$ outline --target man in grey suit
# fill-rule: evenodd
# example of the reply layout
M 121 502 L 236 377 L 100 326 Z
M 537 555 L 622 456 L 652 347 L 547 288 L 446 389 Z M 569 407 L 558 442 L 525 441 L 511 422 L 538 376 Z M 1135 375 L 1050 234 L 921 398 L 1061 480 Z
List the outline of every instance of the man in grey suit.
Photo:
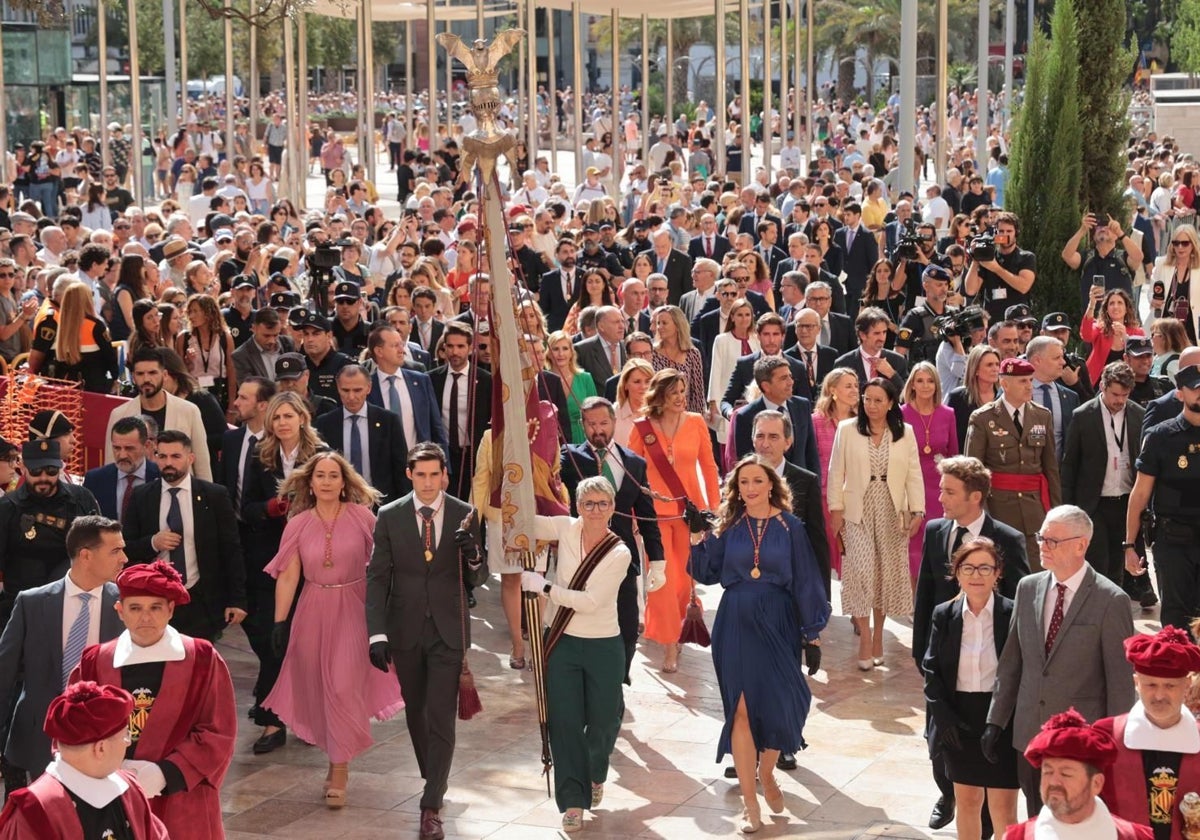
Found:
M 68 675 L 78 662 L 84 647 L 115 639 L 124 629 L 114 607 L 119 595 L 113 580 L 127 562 L 120 522 L 97 515 L 77 516 L 67 534 L 65 546 L 72 563 L 66 577 L 40 587 L 22 591 L 16 598 L 12 616 L 0 637 L 0 708 L 13 711 L 11 720 L 6 721 L 7 737 L 4 752 L 6 788 L 9 792 L 41 774 L 52 758 L 49 738 L 44 734 L 42 725 L 50 702 L 62 692 Z
M 1073 707 L 1089 721 L 1124 713 L 1136 699 L 1131 668 L 1124 654 L 1124 640 L 1134 634 L 1129 598 L 1119 587 L 1094 571 L 1085 560 L 1094 529 L 1085 511 L 1073 505 L 1059 505 L 1048 512 L 1037 536 L 1044 571 L 1024 577 L 1017 586 L 1011 632 L 999 659 L 993 697 L 981 741 L 982 754 L 990 761 L 998 761 L 998 742 L 1005 725 L 1013 721 L 1013 748 L 1022 753 L 1049 717 Z M 1018 779 L 1031 815 L 1041 811 L 1040 772 L 1022 757 L 1018 759 Z
M 602 388 L 609 378 L 619 374 L 625 362 L 625 350 L 623 346 L 625 331 L 625 322 L 616 306 L 602 306 L 597 310 L 596 319 L 597 335 L 581 340 L 575 347 L 579 366 L 590 374 L 598 390 Z
M 386 673 L 392 661 L 401 686 L 408 729 L 425 787 L 421 799 L 420 840 L 440 840 L 444 835 L 440 815 L 453 757 L 459 678 L 470 639 L 464 585 L 481 586 L 489 574 L 479 554 L 479 521 L 472 506 L 442 492 L 447 475 L 446 453 L 438 444 L 422 442 L 409 449 L 407 473 L 414 491 L 380 509 L 375 529 L 375 545 L 367 572 L 366 613 L 369 637 L 369 655 L 373 665 Z
M 239 383 L 254 375 L 275 382 L 275 362 L 282 353 L 291 352 L 294 348 L 290 340 L 281 336 L 282 322 L 278 311 L 265 307 L 256 311 L 251 328 L 251 337 L 237 348 L 232 355 Z

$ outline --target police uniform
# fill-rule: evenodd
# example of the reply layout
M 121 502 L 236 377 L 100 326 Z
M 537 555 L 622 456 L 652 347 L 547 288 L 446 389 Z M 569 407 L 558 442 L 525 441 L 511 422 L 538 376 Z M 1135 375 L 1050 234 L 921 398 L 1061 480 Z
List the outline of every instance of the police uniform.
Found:
M 1161 397 L 1175 388 L 1167 380 L 1160 377 L 1149 376 L 1145 381 L 1135 383 L 1128 398 L 1145 408 L 1152 401 Z
M 935 363 L 938 349 L 944 338 L 940 328 L 934 323 L 937 318 L 959 311 L 956 307 L 946 306 L 941 316 L 934 312 L 927 303 L 923 303 L 909 310 L 900 323 L 895 347 L 908 349 L 909 369 L 918 362 L 923 361 Z
M 275 363 L 275 379 L 277 383 L 281 381 L 299 378 L 309 363 L 304 355 L 297 352 L 281 353 Z M 310 390 L 304 397 L 311 418 L 315 418 L 331 410 L 335 410 L 340 407 L 340 403 L 327 397 L 313 394 Z
M 362 351 L 366 349 L 370 328 L 361 316 L 352 329 L 347 329 L 342 325 L 341 321 L 335 318 L 332 322 L 332 331 L 335 348 L 353 359 L 357 359 Z M 349 281 L 341 281 L 334 287 L 334 302 L 352 302 L 361 300 L 360 287 Z
M 1053 419 L 1050 411 L 1031 401 L 1025 404 L 1021 435 L 1017 429 L 1003 399 L 999 398 L 973 412 L 969 420 L 963 453 L 976 458 L 993 472 L 992 490 L 987 502 L 988 514 L 1026 535 L 1027 551 L 1031 570 L 1040 572 L 1039 552 L 1035 537 L 1049 508 L 1062 504 L 1059 467 L 1054 448 Z M 1011 359 L 1004 363 L 1018 362 L 1032 370 L 1025 360 Z
M 245 343 L 252 336 L 251 329 L 257 311 L 252 308 L 245 317 L 236 307 L 230 307 L 221 311 L 223 317 L 233 339 L 235 349 Z
M 344 367 L 353 363 L 353 359 L 332 348 L 324 356 L 319 364 L 304 354 L 310 375 L 308 388 L 310 395 L 323 397 L 333 400 L 335 405 L 339 404 L 336 378 L 339 371 Z M 314 328 L 329 334 L 331 328 L 329 320 L 314 310 L 308 309 L 298 329 Z M 289 321 L 295 327 L 294 317 L 296 313 L 294 309 L 289 315 Z

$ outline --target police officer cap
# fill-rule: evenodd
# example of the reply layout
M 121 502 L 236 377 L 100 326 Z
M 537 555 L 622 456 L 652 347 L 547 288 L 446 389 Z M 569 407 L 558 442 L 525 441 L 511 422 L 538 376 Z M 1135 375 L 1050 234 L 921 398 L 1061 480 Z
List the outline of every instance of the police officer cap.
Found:
M 934 264 L 930 264 L 922 271 L 922 281 L 925 282 L 933 280 L 948 283 L 952 281 L 952 275 L 947 269 L 939 265 Z
M 234 289 L 245 288 L 257 289 L 257 283 L 255 279 L 248 275 L 236 275 L 233 279 L 231 287 Z
M 1030 307 L 1025 304 L 1016 304 L 1006 309 L 1004 315 L 1005 320 L 1011 320 L 1018 321 L 1032 318 L 1032 313 Z
M 33 471 L 48 467 L 62 468 L 63 464 L 59 442 L 55 440 L 46 440 L 32 439 L 22 444 L 22 460 L 26 468 Z
M 74 426 L 61 411 L 45 409 L 34 415 L 29 424 L 30 437 L 34 439 L 44 439 L 55 438 L 74 432 Z
M 1147 337 L 1129 337 L 1126 342 L 1126 351 L 1129 355 L 1138 356 L 1152 354 L 1153 350 L 1152 340 Z
M 322 315 L 317 311 L 309 309 L 305 316 L 303 322 L 298 326 L 302 329 L 307 328 L 313 328 L 325 332 L 330 331 L 331 327 L 329 320 Z M 289 314 L 289 322 L 292 318 Z
M 1041 329 L 1045 331 L 1049 331 L 1061 329 L 1071 330 L 1071 323 L 1068 316 L 1062 312 L 1055 312 L 1046 315 L 1043 319 L 1041 325 Z
M 300 302 L 299 297 L 295 292 L 275 292 L 270 297 L 270 307 L 274 309 L 289 310 L 293 307 L 298 306 Z
M 1195 366 L 1191 366 L 1186 368 L 1182 368 L 1175 374 L 1175 383 L 1178 388 L 1196 389 L 1200 389 L 1200 367 Z
M 307 308 L 302 306 L 295 306 L 288 311 L 287 316 L 288 325 L 295 329 L 300 329 L 308 317 L 309 312 Z
M 600 229 L 599 224 L 590 223 L 585 225 L 583 229 L 584 233 L 599 233 Z
M 280 355 L 275 362 L 275 375 L 276 381 L 282 381 L 298 379 L 307 371 L 306 359 L 300 353 L 286 353 Z
M 334 286 L 334 301 L 356 301 L 360 298 L 359 288 L 356 284 L 350 281 L 341 281 Z

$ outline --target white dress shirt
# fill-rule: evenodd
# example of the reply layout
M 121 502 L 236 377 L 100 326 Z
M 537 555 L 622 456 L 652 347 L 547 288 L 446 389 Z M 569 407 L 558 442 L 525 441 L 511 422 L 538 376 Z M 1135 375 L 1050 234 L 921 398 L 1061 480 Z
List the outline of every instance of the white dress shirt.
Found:
M 470 361 L 461 371 L 455 371 L 448 366 L 443 392 L 440 396 L 440 409 L 448 436 L 452 418 L 450 402 L 450 397 L 456 374 L 458 378 L 458 384 L 457 405 L 454 410 L 453 417 L 457 422 L 458 428 L 458 439 L 461 445 L 469 445 L 468 426 L 467 418 L 470 376 Z
M 956 690 L 962 692 L 990 692 L 994 685 L 998 661 L 994 637 L 994 611 L 995 597 L 993 593 L 978 615 L 973 613 L 964 599 L 962 614 L 963 624 L 959 665 L 956 678 Z
M 348 461 L 350 460 L 351 432 L 352 425 L 350 418 L 355 416 L 361 443 L 362 469 L 361 475 L 367 483 L 371 484 L 370 456 L 369 445 L 369 428 L 367 414 L 367 406 L 365 401 L 358 412 L 352 413 L 343 407 L 343 453 Z
M 177 486 L 180 490 L 178 497 L 184 533 L 182 543 L 184 550 L 185 566 L 187 573 L 186 588 L 191 589 L 199 581 L 200 575 L 195 544 L 192 502 L 192 479 L 189 471 Z M 167 518 L 172 496 L 169 491 L 173 488 L 164 479 L 160 499 L 159 530 L 168 530 Z M 170 564 L 170 551 L 160 550 L 159 557 Z
M 250 338 L 259 353 L 267 374 L 267 377 L 273 381 L 275 380 L 275 364 L 280 353 L 278 343 L 275 351 L 268 351 L 262 348 L 254 337 Z
M 619 635 L 616 596 L 630 564 L 630 552 L 620 540 L 600 562 L 589 577 L 584 589 L 580 591 L 568 589 L 568 585 L 585 557 L 581 553 L 582 520 L 564 516 L 540 516 L 535 516 L 535 535 L 538 539 L 558 542 L 558 555 L 555 573 L 546 577 L 553 586 L 548 599 L 547 621 L 551 622 L 558 609 L 566 607 L 575 611 L 565 630 L 566 634 L 578 638 L 611 638 Z
M 1014 411 L 1017 412 L 1021 422 L 1022 432 L 1025 430 L 1025 406 L 1024 404 L 1018 408 L 1010 403 L 1004 398 L 1001 399 L 1007 416 L 1011 419 L 1013 417 Z
M 1128 414 L 1124 407 L 1116 414 L 1110 413 L 1101 399 L 1100 403 L 1107 453 L 1105 475 L 1101 490 L 1101 497 L 1119 497 L 1130 493 L 1133 486 L 1133 479 L 1130 468 L 1130 437 L 1127 424 Z M 1122 439 L 1119 447 L 1117 440 L 1118 433 Z
M 146 461 L 144 457 L 140 464 L 130 473 L 122 472 L 118 467 L 117 474 L 117 479 L 115 491 L 115 505 L 114 509 L 120 514 L 124 495 L 130 474 L 134 476 L 134 488 L 139 487 L 146 483 Z
M 65 584 L 63 608 L 62 641 L 64 650 L 70 630 L 82 608 L 82 602 L 78 596 L 85 591 L 76 584 L 69 573 L 65 577 Z M 87 635 L 87 646 L 100 644 L 100 628 L 102 601 L 104 586 L 102 585 L 86 591 L 91 597 L 88 604 L 89 612 L 89 619 Z
M 1074 597 L 1081 585 L 1088 566 L 1085 562 L 1079 570 L 1068 578 L 1060 581 L 1051 573 L 1051 582 L 1043 608 L 1043 631 L 1048 634 L 1057 598 L 1057 589 L 1056 584 L 1063 583 L 1068 588 L 1064 594 L 1063 617 L 1068 613 Z
M 407 445 L 409 449 L 417 443 L 414 411 L 408 390 L 408 386 L 401 369 L 397 369 L 393 374 L 388 374 L 377 368 L 375 374 L 377 378 L 383 400 L 386 407 L 400 417 Z M 399 409 L 389 404 L 389 387 L 387 381 L 388 377 L 394 375 L 396 380 L 395 384 L 400 403 Z
M 625 477 L 625 469 L 623 465 L 623 461 L 619 451 L 614 443 L 610 442 L 609 446 L 603 450 L 600 450 L 597 454 L 607 464 L 615 482 L 615 489 L 619 489 Z M 603 464 L 598 462 L 597 468 L 602 470 Z

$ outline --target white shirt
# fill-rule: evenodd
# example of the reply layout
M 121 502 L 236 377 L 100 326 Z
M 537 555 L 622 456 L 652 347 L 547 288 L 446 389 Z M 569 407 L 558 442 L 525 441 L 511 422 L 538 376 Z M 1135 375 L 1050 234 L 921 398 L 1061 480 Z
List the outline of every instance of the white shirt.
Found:
M 187 574 L 186 588 L 191 589 L 199 581 L 200 575 L 196 553 L 192 504 L 191 499 L 192 478 L 189 471 L 177 486 L 179 490 L 178 497 L 183 527 L 183 536 L 182 545 L 184 549 L 185 566 Z M 168 530 L 167 518 L 172 496 L 170 490 L 175 489 L 164 480 L 162 484 L 162 492 L 160 497 L 159 530 Z M 170 551 L 159 551 L 159 557 L 170 564 Z
M 56 754 L 54 759 L 46 766 L 46 773 L 59 781 L 62 785 L 89 805 L 97 809 L 104 808 L 115 799 L 123 795 L 129 788 L 128 782 L 116 773 L 100 778 L 90 777 L 66 762 L 61 755 Z
M 1034 840 L 1116 840 L 1117 832 L 1111 814 L 1101 799 L 1097 796 L 1094 801 L 1094 811 L 1089 817 L 1080 823 L 1072 824 L 1063 823 L 1055 818 L 1048 807 L 1044 806 L 1036 820 L 1034 828 Z
M 963 538 L 963 542 L 979 537 L 986 518 L 986 512 L 981 512 L 978 518 L 972 522 L 964 525 L 956 521 L 951 521 L 951 526 L 947 547 L 947 556 L 949 556 L 955 540 L 955 535 L 959 527 L 966 527 L 968 532 Z M 989 688 L 980 690 L 992 690 Z
M 367 483 L 371 483 L 369 444 L 369 431 L 366 402 L 363 403 L 358 412 L 352 413 L 343 407 L 343 453 L 348 460 L 350 459 L 351 433 L 352 426 L 350 417 L 359 418 L 353 422 L 357 424 L 361 444 L 362 476 Z
M 615 489 L 619 489 L 624 479 L 625 471 L 620 453 L 615 444 L 611 441 L 609 446 L 605 449 L 597 453 L 603 460 L 607 464 L 615 482 Z M 597 468 L 603 467 L 598 461 Z
M 962 613 L 963 625 L 959 665 L 956 678 L 956 690 L 963 692 L 990 692 L 994 685 L 998 661 L 994 636 L 994 609 L 995 597 L 993 593 L 979 614 L 975 615 L 964 600 Z
M 550 623 L 558 608 L 567 607 L 576 611 L 565 629 L 568 635 L 579 638 L 610 638 L 620 635 L 617 614 L 617 592 L 626 575 L 631 557 L 628 549 L 621 540 L 601 561 L 589 577 L 584 589 L 579 591 L 569 589 L 568 585 L 584 558 L 581 553 L 582 520 L 567 516 L 536 516 L 535 521 L 535 534 L 538 539 L 558 542 L 557 566 L 554 575 L 547 578 L 552 585 L 546 619 Z
M 1133 486 L 1133 478 L 1130 473 L 1130 442 L 1127 424 L 1128 416 L 1124 408 L 1113 415 L 1100 400 L 1107 454 L 1105 475 L 1101 490 L 1101 497 L 1119 497 L 1130 493 Z M 1118 432 L 1122 438 L 1120 447 L 1117 443 Z
M 454 408 L 453 418 L 457 422 L 459 443 L 465 445 L 470 445 L 467 419 L 470 376 L 470 362 L 460 372 L 448 367 L 443 393 L 440 397 L 440 407 L 445 428 L 448 436 L 452 421 L 450 398 L 456 376 L 458 376 L 458 383 L 457 404 Z
M 150 646 L 141 646 L 134 643 L 128 630 L 123 631 L 115 643 L 113 663 L 115 668 L 145 663 L 182 661 L 186 655 L 181 636 L 176 630 L 168 625 L 162 637 Z
M 386 408 L 398 414 L 402 422 L 402 426 L 408 447 L 414 446 L 417 442 L 415 418 L 407 383 L 402 374 L 401 369 L 397 369 L 393 374 L 388 374 L 378 368 L 375 374 L 378 379 L 381 394 Z M 390 404 L 390 389 L 387 380 L 390 376 L 394 376 L 396 380 L 395 385 L 400 403 L 399 408 Z
M 1024 424 L 1025 406 L 1024 404 L 1018 408 L 1007 401 L 1007 399 L 1002 398 L 1002 402 L 1004 407 L 1005 412 L 1010 419 L 1013 417 L 1014 412 L 1018 412 L 1018 415 L 1021 421 L 1022 431 L 1024 430 Z
M 76 584 L 69 573 L 65 577 L 65 585 L 63 607 L 62 640 L 64 650 L 71 629 L 82 608 L 82 602 L 78 596 L 85 591 Z M 99 644 L 101 611 L 104 586 L 101 585 L 85 592 L 91 596 L 88 605 L 89 609 L 87 639 L 87 646 Z
M 114 509 L 120 514 L 123 499 L 127 484 L 128 478 L 131 474 L 134 478 L 134 488 L 139 487 L 146 483 L 146 461 L 144 457 L 138 467 L 131 473 L 127 473 L 123 472 L 118 469 L 117 474 L 115 505 Z
M 1065 580 L 1059 580 L 1051 573 L 1051 584 L 1043 608 L 1043 630 L 1048 635 L 1056 601 L 1058 591 L 1055 584 L 1062 583 L 1066 585 L 1067 589 L 1064 595 L 1063 613 L 1065 617 L 1069 610 L 1074 597 L 1082 583 L 1088 566 L 1085 562 L 1078 571 Z
M 299 453 L 300 445 L 299 444 L 290 452 L 285 451 L 281 445 L 280 450 L 280 464 L 285 480 L 294 471 Z

